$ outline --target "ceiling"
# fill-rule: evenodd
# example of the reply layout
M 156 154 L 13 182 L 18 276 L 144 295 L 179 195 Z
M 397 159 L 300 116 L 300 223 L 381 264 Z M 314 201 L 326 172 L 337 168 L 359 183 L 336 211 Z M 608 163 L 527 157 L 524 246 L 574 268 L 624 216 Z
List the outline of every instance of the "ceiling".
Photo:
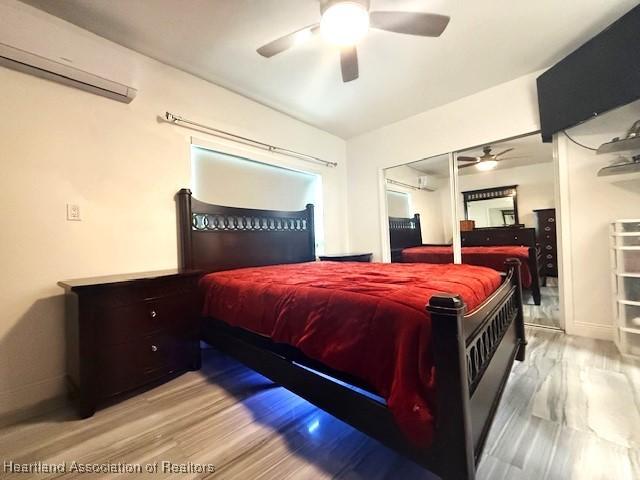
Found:
M 547 0 L 525 1 L 501 0 L 371 0 L 371 10 L 402 10 L 431 12 L 452 16 L 451 22 L 441 38 L 423 38 L 371 30 L 359 46 L 360 78 L 347 84 L 341 81 L 338 51 L 317 37 L 300 46 L 269 59 L 263 58 L 256 53 L 256 48 L 278 37 L 319 20 L 319 2 L 315 0 L 22 0 L 123 45 L 246 96 L 341 137 L 348 138 L 549 66 L 562 58 L 637 4 L 636 0 Z
M 472 167 L 458 170 L 460 175 L 481 174 L 490 176 L 492 171 L 508 169 L 516 167 L 553 162 L 553 148 L 551 143 L 543 143 L 539 134 L 535 134 L 502 142 L 497 142 L 490 145 L 494 154 L 513 147 L 514 150 L 504 155 L 496 168 L 488 172 L 481 172 Z M 448 156 L 440 155 L 409 164 L 409 166 L 423 173 L 441 178 L 449 176 Z M 457 152 L 461 156 L 469 156 L 474 157 L 483 155 L 482 147 Z

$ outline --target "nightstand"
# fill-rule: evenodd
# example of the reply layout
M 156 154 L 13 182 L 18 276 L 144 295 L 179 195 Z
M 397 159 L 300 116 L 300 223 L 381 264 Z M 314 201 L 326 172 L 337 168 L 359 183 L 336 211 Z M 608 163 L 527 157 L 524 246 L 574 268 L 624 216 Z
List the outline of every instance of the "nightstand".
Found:
M 320 261 L 352 262 L 371 262 L 372 258 L 372 253 L 340 253 L 336 254 L 325 254 L 318 257 Z
M 100 404 L 143 386 L 162 382 L 188 370 L 200 369 L 199 326 L 200 302 L 198 283 L 202 271 L 167 270 L 162 271 L 81 279 L 59 282 L 66 294 L 67 379 L 71 398 L 77 397 L 79 414 L 82 418 L 91 417 Z

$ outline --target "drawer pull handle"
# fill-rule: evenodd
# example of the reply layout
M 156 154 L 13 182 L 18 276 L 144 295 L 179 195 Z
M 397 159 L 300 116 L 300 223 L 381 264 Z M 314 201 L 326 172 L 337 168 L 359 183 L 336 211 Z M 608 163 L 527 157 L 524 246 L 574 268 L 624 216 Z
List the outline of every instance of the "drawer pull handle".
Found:
M 547 232 L 551 231 L 551 227 L 550 226 L 546 226 L 545 228 L 545 232 L 546 230 Z
M 150 313 L 151 318 L 155 318 L 157 316 L 157 312 L 155 310 L 151 310 Z
M 549 254 L 547 254 L 546 258 L 548 259 L 552 259 L 553 257 L 553 255 Z
M 549 268 L 553 268 L 553 264 L 552 263 L 548 263 L 547 266 Z
M 157 352 L 158 351 L 158 347 L 156 345 L 152 345 L 151 347 L 151 351 L 153 352 Z
M 550 223 L 554 223 L 555 222 L 555 218 L 552 217 L 548 219 L 549 224 Z
M 550 245 L 546 245 L 545 249 L 546 248 L 547 250 L 551 250 L 554 248 Z

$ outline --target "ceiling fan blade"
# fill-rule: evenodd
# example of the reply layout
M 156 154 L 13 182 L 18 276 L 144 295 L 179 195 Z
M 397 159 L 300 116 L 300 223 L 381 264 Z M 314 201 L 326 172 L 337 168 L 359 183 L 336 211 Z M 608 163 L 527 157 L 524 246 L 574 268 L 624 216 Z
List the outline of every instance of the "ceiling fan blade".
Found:
M 450 17 L 442 15 L 417 12 L 383 11 L 370 12 L 370 23 L 371 27 L 398 33 L 430 37 L 439 37 L 443 32 L 450 21 Z
M 264 45 L 257 49 L 257 52 L 264 57 L 269 58 L 305 41 L 319 30 L 319 24 L 313 24 L 286 35 Z
M 496 161 L 503 161 L 520 159 L 531 158 L 527 156 L 512 156 L 514 157 L 498 158 L 497 157 Z
M 359 69 L 358 64 L 357 51 L 354 46 L 349 46 L 341 49 L 341 54 L 340 58 L 341 62 L 341 67 L 343 82 L 349 82 L 354 80 L 359 77 Z
M 494 155 L 494 159 L 503 155 L 515 149 L 513 148 L 509 148 L 499 153 Z
M 479 160 L 478 157 L 461 156 L 456 158 L 459 161 L 465 161 L 476 162 L 476 164 Z

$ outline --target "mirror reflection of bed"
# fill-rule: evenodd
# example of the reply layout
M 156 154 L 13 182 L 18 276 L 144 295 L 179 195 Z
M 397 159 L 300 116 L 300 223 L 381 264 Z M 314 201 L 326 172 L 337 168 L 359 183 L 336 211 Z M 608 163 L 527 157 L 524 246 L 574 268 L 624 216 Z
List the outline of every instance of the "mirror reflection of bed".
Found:
M 515 257 L 521 260 L 525 321 L 531 325 L 562 329 L 559 305 L 554 178 L 552 145 L 542 143 L 538 134 L 528 136 L 495 143 L 456 153 L 459 167 L 457 179 L 459 195 L 457 199 L 458 205 L 462 262 L 502 270 L 506 259 Z M 396 262 L 453 263 L 453 210 L 451 206 L 450 169 L 448 155 L 442 155 L 386 170 L 391 260 Z

